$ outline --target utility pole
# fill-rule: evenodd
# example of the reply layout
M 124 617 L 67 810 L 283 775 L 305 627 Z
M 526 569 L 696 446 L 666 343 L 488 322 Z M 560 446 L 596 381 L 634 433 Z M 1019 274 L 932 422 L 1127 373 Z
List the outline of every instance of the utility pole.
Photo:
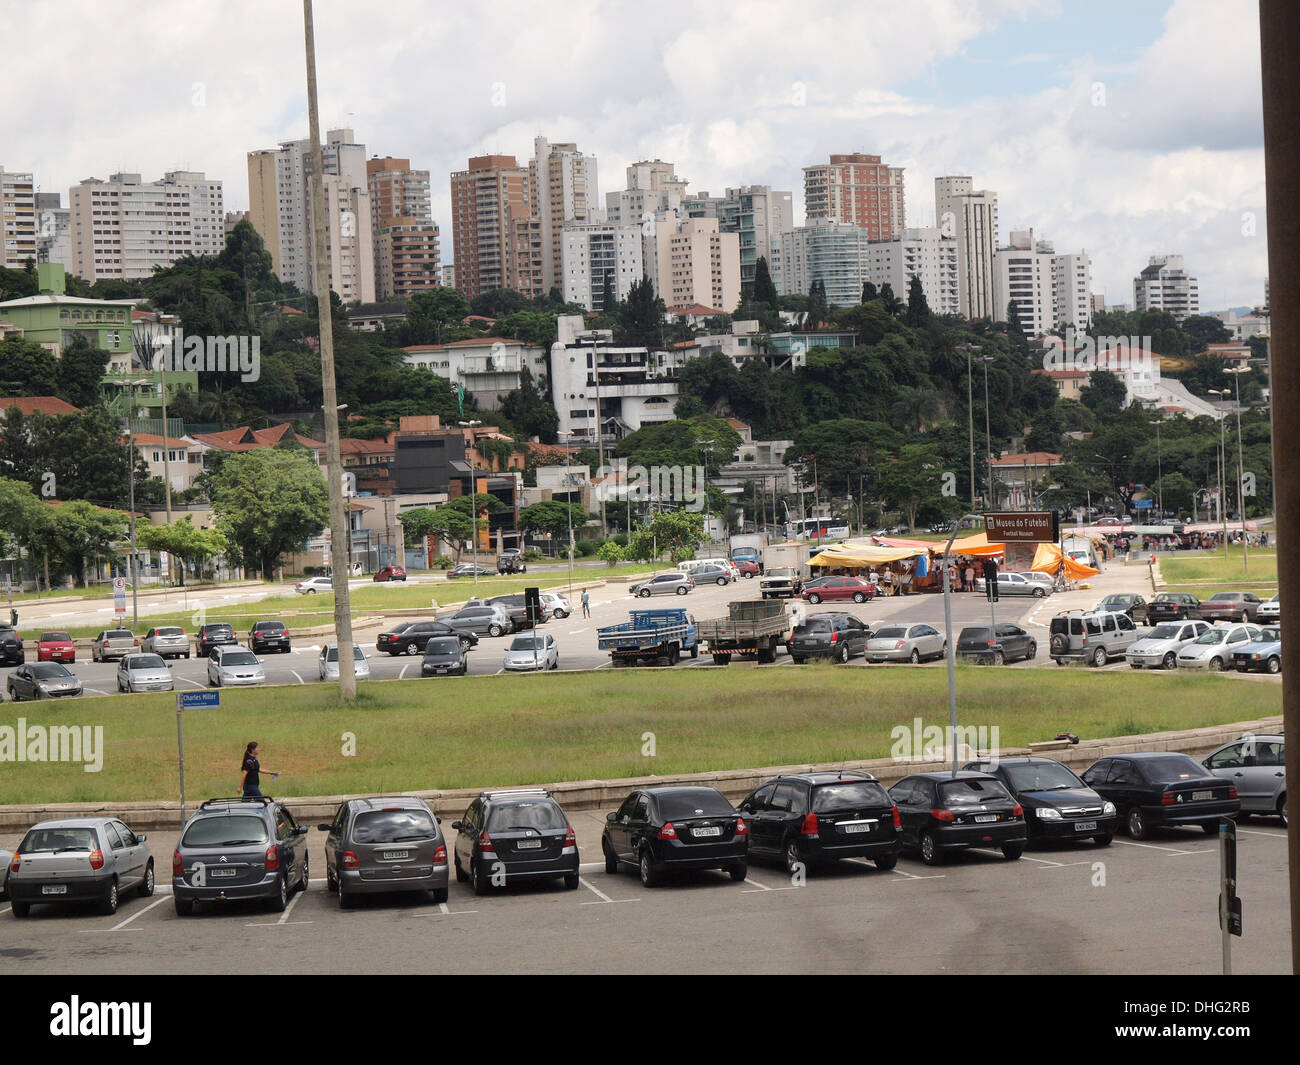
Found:
M 136 519 L 134 497 L 134 466 L 135 458 L 132 427 L 130 413 L 128 413 L 129 481 L 130 530 L 130 549 L 129 572 L 132 594 L 133 627 L 138 625 L 139 620 L 138 609 L 136 546 Z M 49 585 L 48 553 L 46 559 L 46 571 L 47 589 Z
M 473 580 L 476 594 L 478 590 L 478 574 L 477 553 L 478 527 L 477 484 L 475 451 L 476 453 L 474 428 L 482 424 L 479 420 L 459 421 L 460 426 L 469 431 L 470 441 L 469 451 L 471 470 L 471 483 L 470 487 L 472 538 L 472 555 L 474 570 Z
M 327 245 L 326 208 L 323 177 L 323 158 L 319 126 L 312 0 L 303 0 L 308 104 L 311 147 L 310 185 L 312 201 L 315 289 L 318 315 L 330 518 L 332 583 L 335 597 L 334 616 L 338 643 L 339 691 L 343 701 L 353 701 L 357 694 L 349 596 L 350 546 L 343 493 L 337 394 L 334 360 L 329 250 Z
M 1240 375 L 1249 371 L 1248 367 L 1240 366 L 1224 370 L 1234 376 L 1236 407 L 1236 418 L 1239 466 L 1238 471 L 1238 496 L 1242 533 L 1243 559 L 1243 576 L 1248 576 L 1248 539 L 1245 509 L 1244 474 L 1243 444 L 1241 427 Z

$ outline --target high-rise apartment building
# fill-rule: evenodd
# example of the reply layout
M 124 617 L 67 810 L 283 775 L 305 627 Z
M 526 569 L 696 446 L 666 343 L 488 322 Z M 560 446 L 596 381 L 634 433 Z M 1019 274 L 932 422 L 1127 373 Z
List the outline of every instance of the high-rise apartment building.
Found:
M 771 246 L 780 236 L 793 230 L 792 192 L 775 190 L 766 185 L 751 185 L 727 189 L 720 211 L 720 227 L 723 232 L 734 232 L 739 236 L 740 276 L 742 286 L 752 286 L 758 257 L 770 258 Z
M 529 218 L 529 168 L 519 166 L 514 155 L 491 155 L 469 158 L 467 170 L 451 173 L 453 252 L 456 286 L 470 301 L 484 292 L 513 286 L 507 283 L 507 274 L 518 274 L 518 269 L 507 271 L 512 252 L 511 221 Z M 540 262 L 537 279 L 540 284 Z
M 33 173 L 27 172 L 7 171 L 0 165 L 0 265 L 10 269 L 20 269 L 29 261 L 35 262 L 37 258 L 37 221 Z
M 656 225 L 654 233 L 644 237 L 645 275 L 650 279 L 656 294 L 669 308 L 705 307 L 729 314 L 736 308 L 740 298 L 740 271 L 739 238 L 737 234 L 721 232 L 716 219 L 687 219 L 676 222 L 667 221 Z
M 248 153 L 249 195 L 249 219 L 263 239 L 279 277 L 306 292 L 314 291 L 313 215 L 310 182 L 311 140 L 282 141 L 279 148 Z M 365 145 L 356 143 L 352 129 L 328 130 L 322 153 L 326 208 L 325 229 L 331 271 L 330 286 L 345 301 L 375 301 L 374 255 L 369 185 L 366 172 Z
M 831 154 L 829 164 L 818 164 L 804 168 L 806 219 L 822 218 L 851 223 L 867 230 L 873 240 L 891 240 L 899 237 L 905 225 L 903 169 L 884 164 L 879 155 L 853 154 Z
M 1182 256 L 1174 255 L 1151 256 L 1148 265 L 1134 281 L 1134 305 L 1136 311 L 1163 310 L 1170 312 L 1180 323 L 1186 318 L 1199 313 L 1198 280 L 1187 273 Z
M 440 281 L 439 231 L 431 216 L 429 171 L 411 169 L 409 159 L 386 158 L 367 159 L 366 168 L 369 191 L 374 252 L 376 296 L 380 299 L 406 299 L 416 292 L 438 287 Z
M 643 243 L 643 226 L 639 223 L 592 223 L 566 226 L 563 232 L 562 262 L 563 270 L 563 297 L 565 302 L 580 304 L 590 311 L 602 312 L 613 308 L 606 307 L 605 296 L 607 287 L 613 301 L 624 301 L 633 285 L 644 276 Z
M 224 218 L 222 181 L 208 180 L 202 172 L 170 171 L 156 182 L 143 182 L 139 173 L 113 173 L 106 182 L 92 177 L 71 188 L 69 195 L 73 272 L 91 283 L 99 278 L 130 279 L 150 277 L 157 266 L 170 266 L 185 256 L 216 255 L 224 248 Z
M 996 253 L 994 265 L 994 291 L 1001 311 L 996 320 L 1003 320 L 1011 313 L 1010 306 L 1014 302 L 1014 313 L 1019 327 L 1030 337 L 1042 336 L 1059 327 L 1071 325 L 1081 330 L 1091 324 L 1091 263 L 1086 253 L 1057 255 L 1051 241 L 1035 241 L 1032 230 L 1011 231 L 1009 244 Z
M 72 268 L 71 214 L 69 209 L 62 206 L 60 193 L 36 193 L 35 204 L 37 215 L 37 246 L 36 263 L 60 263 L 69 273 Z
M 597 222 L 598 202 L 596 159 L 579 151 L 574 143 L 550 143 L 540 135 L 534 141 L 534 154 L 529 166 L 529 199 L 533 214 L 540 220 L 543 252 L 542 275 L 543 292 L 547 292 L 562 285 L 562 231 L 566 224 Z
M 998 247 L 998 212 L 996 191 L 975 190 L 970 176 L 945 176 L 935 178 L 936 225 L 944 234 L 956 239 L 958 255 L 960 314 L 971 320 L 984 318 L 994 321 L 1000 319 L 1006 309 L 996 307 L 993 284 L 994 260 Z

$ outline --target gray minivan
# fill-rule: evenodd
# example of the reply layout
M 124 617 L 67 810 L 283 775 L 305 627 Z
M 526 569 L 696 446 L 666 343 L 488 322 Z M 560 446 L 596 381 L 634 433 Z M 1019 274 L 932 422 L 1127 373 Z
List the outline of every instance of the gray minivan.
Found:
M 406 796 L 349 799 L 341 803 L 332 822 L 317 827 L 328 834 L 325 844 L 326 879 L 329 890 L 336 892 L 341 908 L 349 908 L 361 894 L 431 891 L 435 903 L 447 902 L 449 890 L 447 845 L 439 827 L 440 822 L 423 799 Z

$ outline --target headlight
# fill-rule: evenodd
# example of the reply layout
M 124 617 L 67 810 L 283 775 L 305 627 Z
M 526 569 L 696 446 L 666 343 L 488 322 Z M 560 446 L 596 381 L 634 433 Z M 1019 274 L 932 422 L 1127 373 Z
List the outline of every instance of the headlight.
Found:
M 1103 807 L 1103 814 L 1107 816 L 1111 816 L 1115 815 L 1117 811 L 1115 805 L 1109 801 L 1105 801 Z
M 1039 819 L 1047 821 L 1060 821 L 1062 816 L 1059 810 L 1052 808 L 1037 808 L 1036 815 Z

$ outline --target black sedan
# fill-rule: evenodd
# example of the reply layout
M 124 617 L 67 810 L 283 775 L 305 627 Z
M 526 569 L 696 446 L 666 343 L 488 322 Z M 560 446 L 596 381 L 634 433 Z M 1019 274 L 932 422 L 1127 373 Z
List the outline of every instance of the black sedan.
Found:
M 637 867 L 644 887 L 657 886 L 665 872 L 678 870 L 725 869 L 734 881 L 742 882 L 747 878 L 748 828 L 746 821 L 719 790 L 708 787 L 671 786 L 641 789 L 631 793 L 616 812 L 608 814 L 601 841 L 606 873 L 617 874 L 622 866 Z
M 804 663 L 808 658 L 829 658 L 840 663 L 847 663 L 851 657 L 865 653 L 867 642 L 871 637 L 871 630 L 860 620 L 848 613 L 830 612 L 807 615 L 803 624 L 795 626 L 786 642 L 787 649 L 796 664 Z
M 988 773 L 996 777 L 1023 807 L 1029 842 L 1070 839 L 1090 838 L 1101 847 L 1111 843 L 1116 825 L 1117 813 L 1114 805 L 1085 784 L 1066 766 L 1054 760 L 1041 757 L 1022 757 L 1009 759 L 973 761 L 965 765 L 962 769 Z
M 1167 621 L 1195 620 L 1201 618 L 1200 601 L 1196 596 L 1186 593 L 1160 593 L 1147 603 L 1147 617 L 1151 624 Z
M 466 675 L 468 667 L 467 653 L 457 636 L 440 636 L 431 638 L 426 645 L 421 666 L 421 676 L 452 675 Z
M 921 773 L 903 778 L 888 791 L 900 814 L 903 848 L 918 850 L 927 865 L 941 865 L 948 850 L 972 848 L 999 848 L 1007 860 L 1020 859 L 1027 841 L 1027 832 L 1022 807 L 996 778 L 988 774 L 962 771 Z
M 457 636 L 466 649 L 478 644 L 478 637 L 471 633 L 461 633 L 443 622 L 431 620 L 420 620 L 400 623 L 378 635 L 376 641 L 376 651 L 394 656 L 420 654 L 433 636 Z
M 781 776 L 764 783 L 738 805 L 749 826 L 750 853 L 782 860 L 788 873 L 841 859 L 858 857 L 871 859 L 883 871 L 896 866 L 899 852 L 899 814 L 882 785 L 869 775 L 828 772 Z
M 1023 629 L 1016 625 L 1007 623 L 997 623 L 996 628 L 996 638 L 991 637 L 989 625 L 965 627 L 959 634 L 956 651 L 958 657 L 973 660 L 980 664 L 992 663 L 998 665 L 1018 659 L 1030 660 L 1036 656 L 1037 646 L 1036 640 Z
M 1240 811 L 1240 802 L 1236 787 L 1211 773 L 1203 766 L 1185 754 L 1169 752 L 1140 752 L 1101 758 L 1082 774 L 1083 781 L 1116 806 L 1121 824 L 1134 840 L 1146 839 L 1155 828 L 1199 825 L 1206 834 L 1215 834 L 1222 818 L 1236 818 Z
M 255 623 L 250 631 L 250 649 L 255 653 L 274 651 L 278 653 L 289 653 L 291 649 L 291 634 L 282 621 L 260 621 Z

